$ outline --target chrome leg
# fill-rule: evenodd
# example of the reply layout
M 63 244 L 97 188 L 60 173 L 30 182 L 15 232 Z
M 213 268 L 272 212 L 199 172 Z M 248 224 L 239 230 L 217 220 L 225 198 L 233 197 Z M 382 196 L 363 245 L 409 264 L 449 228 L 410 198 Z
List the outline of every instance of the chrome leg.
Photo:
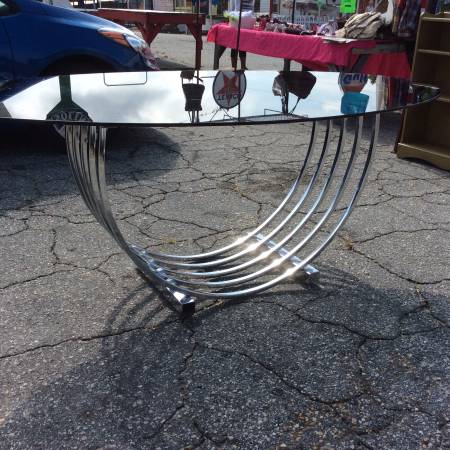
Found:
M 66 125 L 66 138 L 69 161 L 79 190 L 90 211 L 133 261 L 138 268 L 178 311 L 184 314 L 193 314 L 196 298 L 233 298 L 250 295 L 263 291 L 294 275 L 303 274 L 309 280 L 317 281 L 319 272 L 311 263 L 331 242 L 348 217 L 362 189 L 376 144 L 379 125 L 379 115 L 375 115 L 373 132 L 368 153 L 360 152 L 363 117 L 359 117 L 351 147 L 346 152 L 346 119 L 341 120 L 337 140 L 332 140 L 335 133 L 331 120 L 326 123 L 322 145 L 317 145 L 319 124 L 313 123 L 310 141 L 304 161 L 292 186 L 280 204 L 258 227 L 225 247 L 201 254 L 187 255 L 175 255 L 152 252 L 126 241 L 113 216 L 108 198 L 105 177 L 105 153 L 106 129 L 98 126 L 80 125 Z M 337 206 L 350 187 L 351 177 L 356 159 L 361 153 L 365 158 L 364 165 L 346 207 L 342 210 Z M 343 211 L 336 222 L 333 215 L 338 209 Z M 339 175 L 340 167 L 344 172 Z
M 77 185 L 84 201 L 97 220 L 110 234 L 133 261 L 141 272 L 154 284 L 177 311 L 183 314 L 190 314 L 194 313 L 195 303 L 193 297 L 188 294 L 178 291 L 175 287 L 170 285 L 170 279 L 161 268 L 157 267 L 147 255 L 144 249 L 132 244 L 128 244 L 124 238 L 113 216 L 108 198 L 106 184 L 105 159 L 106 129 L 101 127 L 81 125 L 66 125 L 66 143 L 69 162 Z

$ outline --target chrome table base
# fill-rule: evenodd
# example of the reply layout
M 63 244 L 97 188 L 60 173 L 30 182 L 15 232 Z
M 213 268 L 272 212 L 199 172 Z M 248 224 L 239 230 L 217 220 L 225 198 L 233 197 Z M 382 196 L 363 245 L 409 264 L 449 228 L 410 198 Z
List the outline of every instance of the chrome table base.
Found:
M 324 136 L 319 146 L 319 124 L 313 121 L 310 141 L 304 160 L 291 187 L 277 208 L 255 229 L 222 248 L 200 254 L 186 255 L 176 255 L 153 252 L 143 247 L 128 243 L 122 234 L 113 216 L 107 193 L 105 166 L 105 154 L 106 128 L 90 125 L 66 125 L 66 140 L 69 159 L 76 182 L 86 204 L 97 220 L 116 241 L 150 282 L 183 314 L 193 314 L 196 299 L 219 299 L 245 297 L 264 291 L 301 273 L 303 279 L 317 281 L 320 272 L 310 264 L 332 241 L 348 217 L 362 189 L 376 144 L 380 119 L 377 113 L 374 117 L 369 148 L 363 151 L 360 146 L 364 117 L 358 117 L 351 146 L 346 150 L 347 119 L 339 119 L 337 137 L 331 120 L 325 121 Z M 358 157 L 363 157 L 363 162 L 356 180 L 352 178 L 352 172 L 358 170 L 356 162 Z M 345 200 L 344 207 L 338 206 L 341 200 Z
M 301 270 L 298 276 L 311 282 L 319 282 L 319 270 L 313 266 L 309 264 L 305 265 L 306 266 L 301 265 L 302 260 L 296 256 L 291 256 L 286 262 L 285 266 L 288 266 L 290 262 L 294 266 L 301 266 L 300 268 Z M 288 253 L 288 249 L 278 246 L 276 242 L 271 240 L 267 240 L 263 234 L 259 233 L 254 237 L 257 242 L 262 242 L 270 249 L 275 249 L 276 253 L 281 257 L 285 256 Z

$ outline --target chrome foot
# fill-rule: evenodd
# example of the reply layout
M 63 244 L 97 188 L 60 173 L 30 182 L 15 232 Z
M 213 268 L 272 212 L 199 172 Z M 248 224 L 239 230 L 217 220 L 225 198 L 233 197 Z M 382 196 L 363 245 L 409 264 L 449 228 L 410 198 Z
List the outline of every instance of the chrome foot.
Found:
M 168 301 L 170 307 L 180 314 L 183 318 L 187 318 L 193 315 L 195 311 L 195 298 L 192 296 L 179 291 L 175 287 L 171 287 L 169 283 L 173 284 L 174 280 L 149 256 L 145 249 L 134 244 L 130 244 L 129 248 L 135 256 L 137 256 L 143 264 L 137 264 L 140 272 L 150 283 L 153 286 L 157 285 L 159 292 L 164 296 L 164 300 Z M 166 283 L 168 284 L 163 284 L 160 282 Z
M 294 266 L 302 268 L 296 273 L 296 277 L 301 280 L 313 283 L 318 283 L 320 275 L 319 270 L 313 266 L 309 264 L 303 266 L 302 261 L 299 257 L 295 256 L 291 256 L 286 263 L 291 262 Z M 271 249 L 277 248 L 277 243 L 272 240 L 265 240 L 265 236 L 259 232 L 254 238 L 259 242 L 263 241 L 264 245 Z M 282 247 L 274 251 L 280 256 L 283 257 L 290 252 L 286 249 Z

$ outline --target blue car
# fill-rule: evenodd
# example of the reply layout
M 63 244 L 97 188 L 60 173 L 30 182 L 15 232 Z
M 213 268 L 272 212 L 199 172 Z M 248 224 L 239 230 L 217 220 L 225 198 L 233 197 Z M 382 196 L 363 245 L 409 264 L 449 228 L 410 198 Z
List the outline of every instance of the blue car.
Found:
M 0 87 L 10 80 L 21 80 L 36 77 L 80 73 L 122 71 L 157 70 L 155 61 L 146 42 L 124 27 L 81 11 L 44 4 L 37 0 L 0 0 Z

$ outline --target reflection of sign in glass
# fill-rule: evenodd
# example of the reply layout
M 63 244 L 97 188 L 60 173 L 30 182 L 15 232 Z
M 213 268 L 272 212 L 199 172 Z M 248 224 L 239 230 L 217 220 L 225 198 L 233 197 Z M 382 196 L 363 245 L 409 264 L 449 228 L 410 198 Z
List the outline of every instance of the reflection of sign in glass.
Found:
M 246 89 L 246 78 L 243 71 L 219 71 L 214 79 L 213 88 L 213 97 L 216 102 L 221 108 L 230 109 L 238 105 L 244 96 Z
M 368 104 L 369 99 L 368 95 L 355 92 L 346 92 L 341 100 L 341 110 L 342 114 L 360 114 L 365 112 Z
M 48 113 L 46 119 L 49 120 L 73 122 L 93 122 L 86 111 L 84 110 L 72 100 L 70 77 L 69 75 L 64 75 L 59 77 L 61 101 Z M 65 136 L 65 132 L 64 125 L 55 124 L 56 131 L 63 137 Z
M 275 77 L 272 89 L 273 95 L 282 96 L 289 92 L 295 95 L 300 99 L 304 99 L 308 97 L 316 82 L 316 78 L 311 72 L 283 72 Z
M 357 73 L 340 73 L 338 81 L 344 95 L 341 100 L 341 110 L 342 114 L 359 114 L 365 112 L 369 101 L 369 96 L 361 93 L 368 80 L 368 75 Z
M 185 111 L 193 112 L 202 110 L 201 102 L 205 87 L 203 84 L 203 80 L 199 77 L 199 73 L 197 70 L 196 74 L 193 70 L 183 70 L 179 73 L 182 80 L 182 88 L 185 96 L 186 102 L 185 107 Z M 192 82 L 194 78 L 198 81 L 196 82 Z M 188 80 L 189 82 L 184 82 L 184 80 Z
M 340 12 L 343 13 L 355 13 L 356 11 L 356 0 L 341 0 L 340 5 Z
M 345 73 L 341 72 L 339 75 L 339 79 L 338 81 L 341 88 L 344 93 L 349 92 L 359 92 L 363 89 L 366 84 L 368 80 L 368 75 L 357 73 Z
M 203 81 L 199 76 L 199 71 L 194 72 L 194 70 L 187 69 L 189 70 L 181 70 L 180 75 L 182 82 L 182 87 L 185 97 L 186 101 L 185 106 L 185 111 L 188 111 L 189 116 L 192 123 L 199 122 L 199 113 L 202 109 L 201 103 L 203 95 L 205 88 Z M 194 77 L 198 81 L 194 82 Z M 186 79 L 189 82 L 185 82 Z
M 0 101 L 0 117 L 3 118 L 7 117 L 11 117 L 11 116 L 8 110 L 2 101 L 1 103 Z
M 281 96 L 282 107 L 282 111 L 285 115 L 289 113 L 288 103 L 289 101 L 289 93 L 291 93 L 298 97 L 297 102 L 290 113 L 293 113 L 300 100 L 308 97 L 316 82 L 316 77 L 309 72 L 299 72 L 282 72 L 275 77 L 272 88 L 272 91 L 275 96 Z

